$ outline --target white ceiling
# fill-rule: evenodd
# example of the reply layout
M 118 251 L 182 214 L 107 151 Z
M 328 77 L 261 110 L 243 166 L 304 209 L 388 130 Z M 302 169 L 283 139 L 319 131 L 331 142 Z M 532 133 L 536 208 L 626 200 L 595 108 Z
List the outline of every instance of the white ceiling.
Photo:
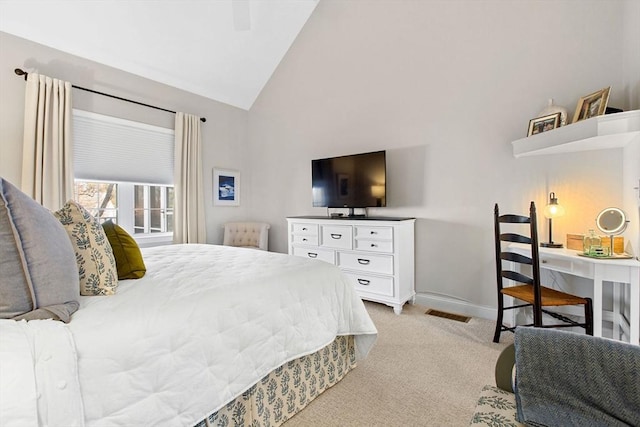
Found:
M 54 0 L 0 0 L 0 30 L 66 52 L 244 109 L 249 109 L 317 5 L 318 0 Z

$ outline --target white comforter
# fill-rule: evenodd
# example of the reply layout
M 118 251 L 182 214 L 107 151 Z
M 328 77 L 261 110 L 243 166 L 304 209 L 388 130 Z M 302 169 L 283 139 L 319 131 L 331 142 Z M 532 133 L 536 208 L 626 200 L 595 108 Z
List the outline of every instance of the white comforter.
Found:
M 2 377 L 7 369 L 7 360 L 18 360 L 17 351 L 34 358 L 32 364 L 10 364 L 25 371 L 10 378 L 13 385 L 19 377 L 26 381 L 25 390 L 14 402 L 6 402 L 5 381 L 1 380 L 0 424 L 9 423 L 7 405 L 13 405 L 11 413 L 28 415 L 28 408 L 39 407 L 39 424 L 55 425 L 55 401 L 72 402 L 59 406 L 68 421 L 76 421 L 71 414 L 84 411 L 84 424 L 88 426 L 193 425 L 236 397 L 269 372 L 285 362 L 320 349 L 339 335 L 356 335 L 357 356 L 365 357 L 376 338 L 376 329 L 352 287 L 336 267 L 323 262 L 254 250 L 207 245 L 173 245 L 143 250 L 148 273 L 141 279 L 120 282 L 117 295 L 109 297 L 82 297 L 80 309 L 68 325 L 52 321 L 0 322 Z M 44 328 L 59 330 L 55 334 L 46 332 L 50 340 L 67 340 L 53 351 L 46 351 L 47 360 L 36 349 L 32 335 L 43 334 Z M 64 364 L 53 376 L 42 364 Z M 10 331 L 11 339 L 5 339 L 5 331 Z M 76 425 L 83 425 L 80 414 Z

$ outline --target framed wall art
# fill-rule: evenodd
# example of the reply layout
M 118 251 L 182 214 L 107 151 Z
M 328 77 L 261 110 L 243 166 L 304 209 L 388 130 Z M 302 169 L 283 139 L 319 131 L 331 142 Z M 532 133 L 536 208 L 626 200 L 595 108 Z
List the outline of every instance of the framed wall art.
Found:
M 529 125 L 527 137 L 533 135 L 554 129 L 560 126 L 561 120 L 561 112 L 551 114 L 536 118 L 530 120 Z
M 213 168 L 213 204 L 217 206 L 240 206 L 240 175 L 238 171 Z
M 605 113 L 608 101 L 610 90 L 611 87 L 607 87 L 593 93 L 580 98 L 577 105 L 573 120 L 573 123 L 593 117 L 601 115 Z

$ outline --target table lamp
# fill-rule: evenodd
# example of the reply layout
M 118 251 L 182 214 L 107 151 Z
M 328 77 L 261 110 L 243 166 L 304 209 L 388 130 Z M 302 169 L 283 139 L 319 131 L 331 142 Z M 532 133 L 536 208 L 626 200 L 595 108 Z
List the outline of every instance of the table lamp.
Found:
M 557 198 L 554 192 L 551 192 L 549 198 L 550 198 L 549 203 L 545 206 L 544 211 L 544 215 L 548 220 L 549 237 L 549 241 L 540 243 L 541 247 L 556 248 L 562 248 L 564 244 L 560 243 L 553 242 L 552 237 L 552 219 L 564 215 L 564 208 L 558 204 Z
M 373 197 L 376 198 L 376 206 L 381 208 L 382 204 L 382 198 L 385 197 L 385 192 L 386 188 L 384 184 L 379 186 L 379 184 L 377 185 L 372 185 L 371 188 L 371 192 Z

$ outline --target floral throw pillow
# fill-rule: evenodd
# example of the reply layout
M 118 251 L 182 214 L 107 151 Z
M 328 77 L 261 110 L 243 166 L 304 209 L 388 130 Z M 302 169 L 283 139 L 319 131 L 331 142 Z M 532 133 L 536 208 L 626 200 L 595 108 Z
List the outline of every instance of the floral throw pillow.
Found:
M 79 204 L 70 200 L 58 211 L 54 213 L 67 232 L 75 251 L 75 255 L 79 273 L 80 295 L 88 296 L 95 295 L 112 295 L 116 293 L 118 281 L 117 269 L 112 249 L 103 229 L 98 220 Z

